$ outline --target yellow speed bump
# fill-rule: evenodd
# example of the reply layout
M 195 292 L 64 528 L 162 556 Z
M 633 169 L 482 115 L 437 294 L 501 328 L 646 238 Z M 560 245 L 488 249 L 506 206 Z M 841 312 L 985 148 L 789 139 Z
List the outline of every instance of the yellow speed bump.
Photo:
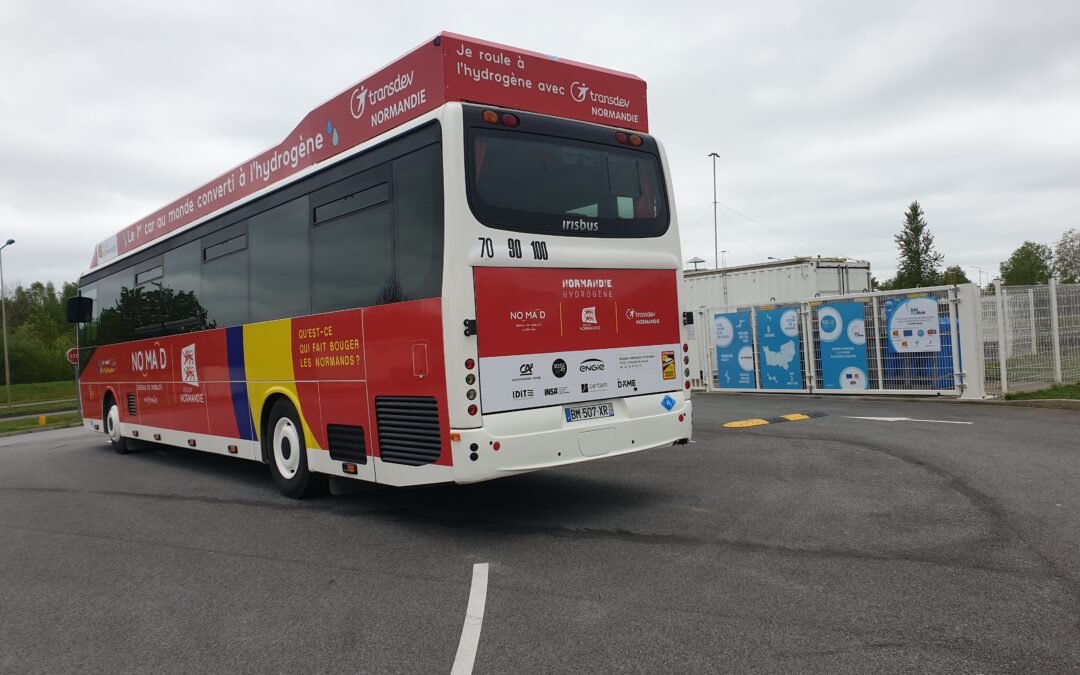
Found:
M 769 424 L 769 421 L 764 419 L 756 418 L 755 419 L 751 419 L 728 422 L 722 426 L 726 428 L 744 428 L 760 426 Z
M 782 418 L 791 421 L 797 421 L 810 419 L 810 416 L 803 414 L 795 413 L 797 414 L 790 414 L 782 415 Z

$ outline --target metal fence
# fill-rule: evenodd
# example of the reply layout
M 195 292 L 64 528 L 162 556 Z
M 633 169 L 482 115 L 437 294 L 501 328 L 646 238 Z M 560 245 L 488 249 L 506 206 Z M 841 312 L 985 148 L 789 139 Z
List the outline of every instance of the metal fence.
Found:
M 981 336 L 986 392 L 996 394 L 1044 388 L 1056 384 L 1080 382 L 1080 284 L 1061 284 L 1051 281 L 1048 285 L 1026 286 L 1004 286 L 998 283 L 981 290 Z
M 702 308 L 695 312 L 699 324 L 694 335 L 703 364 L 694 383 L 713 391 L 777 391 L 852 394 L 857 393 L 946 395 L 970 397 L 983 397 L 983 359 L 977 355 L 983 321 L 979 311 L 987 309 L 975 285 L 970 284 L 905 291 L 868 293 L 812 299 L 784 304 Z M 900 307 L 913 302 L 921 308 L 910 324 L 897 319 Z M 775 331 L 773 324 L 783 324 L 784 334 Z M 965 363 L 964 354 L 972 355 Z

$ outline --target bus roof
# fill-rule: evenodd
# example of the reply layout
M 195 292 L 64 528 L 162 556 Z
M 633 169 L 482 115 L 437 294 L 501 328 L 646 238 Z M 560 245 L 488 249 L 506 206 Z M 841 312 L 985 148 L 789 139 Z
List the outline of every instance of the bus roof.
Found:
M 93 269 L 241 201 L 247 197 L 451 101 L 468 101 L 648 132 L 645 82 L 636 76 L 444 32 L 310 111 L 283 141 L 154 212 L 97 245 L 89 269 Z

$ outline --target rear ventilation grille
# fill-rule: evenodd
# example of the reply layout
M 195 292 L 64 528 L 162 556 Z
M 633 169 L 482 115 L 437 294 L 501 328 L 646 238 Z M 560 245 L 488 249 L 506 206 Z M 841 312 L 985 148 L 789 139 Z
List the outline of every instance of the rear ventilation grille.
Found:
M 366 448 L 363 427 L 357 426 L 329 424 L 327 428 L 328 443 L 330 456 L 332 460 L 362 464 L 367 464 Z
M 133 393 L 127 393 L 127 408 L 129 416 L 137 416 L 136 399 L 136 395 Z
M 437 401 L 430 397 L 376 397 L 376 414 L 380 456 L 383 461 L 414 466 L 433 463 L 440 457 L 442 446 Z

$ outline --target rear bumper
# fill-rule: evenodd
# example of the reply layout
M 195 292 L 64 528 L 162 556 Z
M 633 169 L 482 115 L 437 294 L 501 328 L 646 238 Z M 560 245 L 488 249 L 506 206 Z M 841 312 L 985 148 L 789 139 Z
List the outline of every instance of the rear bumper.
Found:
M 460 441 L 452 441 L 454 480 L 459 483 L 469 483 L 640 451 L 670 445 L 691 437 L 692 421 L 692 405 L 686 393 L 677 392 L 614 400 L 615 416 L 611 418 L 567 423 L 561 406 L 483 416 L 483 428 L 452 431 L 460 434 Z M 676 400 L 669 412 L 662 403 L 666 395 Z

